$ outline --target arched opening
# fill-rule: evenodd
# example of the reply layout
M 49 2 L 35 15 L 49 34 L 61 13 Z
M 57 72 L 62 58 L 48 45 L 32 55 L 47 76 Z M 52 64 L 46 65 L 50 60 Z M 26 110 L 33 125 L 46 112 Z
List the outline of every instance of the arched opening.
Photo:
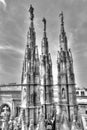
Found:
M 5 109 L 10 112 L 11 112 L 11 110 L 8 104 L 2 104 L 0 108 L 0 113 L 4 111 Z
M 1 104 L 0 111 L 0 129 L 2 129 L 5 124 L 6 129 L 7 127 L 7 122 L 8 122 L 10 118 L 11 110 L 8 104 L 3 104 L 2 106 Z

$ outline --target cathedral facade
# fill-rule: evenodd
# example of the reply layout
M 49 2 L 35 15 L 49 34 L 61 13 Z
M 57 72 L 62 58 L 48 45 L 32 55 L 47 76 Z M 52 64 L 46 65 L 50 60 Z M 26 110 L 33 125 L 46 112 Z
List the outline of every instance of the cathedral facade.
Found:
M 58 88 L 57 92 L 58 96 L 57 102 L 55 105 L 54 98 L 54 91 L 53 93 L 54 88 L 53 79 L 52 68 L 52 64 L 51 53 L 50 55 L 48 40 L 46 30 L 46 20 L 44 17 L 42 21 L 43 23 L 43 36 L 41 44 L 41 53 L 40 58 L 38 52 L 38 47 L 36 44 L 36 34 L 34 26 L 34 9 L 31 4 L 30 6 L 29 12 L 30 14 L 30 24 L 29 29 L 27 33 L 27 41 L 23 63 L 21 82 L 21 87 L 19 91 L 20 95 L 19 100 L 17 100 L 15 105 L 13 106 L 12 110 L 6 105 L 2 108 L 1 117 L 2 120 L 1 125 L 1 129 L 4 130 L 14 130 L 18 129 L 25 130 L 44 130 L 48 129 L 51 130 L 63 130 L 61 129 L 70 130 L 83 130 L 83 124 L 80 116 L 78 112 L 78 107 L 76 99 L 75 80 L 74 72 L 73 67 L 73 59 L 71 51 L 68 47 L 68 45 L 66 33 L 64 27 L 64 19 L 63 12 L 61 12 L 59 16 L 61 25 L 60 24 L 59 46 L 57 58 L 57 64 L 58 76 L 57 88 Z M 17 114 L 13 114 L 16 109 L 14 109 L 14 107 L 15 106 L 17 106 L 17 102 L 19 110 Z

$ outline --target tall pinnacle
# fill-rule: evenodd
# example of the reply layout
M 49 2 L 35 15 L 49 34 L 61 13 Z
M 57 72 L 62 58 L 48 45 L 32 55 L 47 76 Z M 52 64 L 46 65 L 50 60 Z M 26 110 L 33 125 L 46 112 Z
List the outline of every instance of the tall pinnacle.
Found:
M 34 16 L 33 11 L 34 13 L 34 7 L 33 9 L 32 5 L 30 5 L 30 9 L 29 10 L 30 14 L 30 18 L 33 22 Z
M 65 33 L 64 28 L 64 19 L 63 12 L 62 10 L 60 14 L 59 14 L 61 25 L 61 33 Z
M 65 51 L 67 50 L 67 40 L 66 33 L 64 27 L 64 20 L 63 11 L 61 11 L 60 15 L 59 13 L 60 21 L 61 25 L 59 39 L 60 37 L 59 41 L 60 39 L 60 48 L 62 48 L 64 52 Z

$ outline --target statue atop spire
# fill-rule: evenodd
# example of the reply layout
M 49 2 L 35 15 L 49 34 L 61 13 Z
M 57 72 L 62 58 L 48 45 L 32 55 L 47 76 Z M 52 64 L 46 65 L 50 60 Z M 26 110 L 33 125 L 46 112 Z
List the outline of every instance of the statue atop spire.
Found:
M 28 44 L 30 48 L 35 47 L 35 46 L 36 42 L 35 44 L 36 35 L 34 27 L 34 20 L 33 22 L 34 18 L 34 9 L 32 5 L 31 4 L 29 9 L 30 17 L 30 24 L 29 29 L 27 35 L 27 46 Z
M 42 53 L 44 54 L 48 54 L 48 42 L 46 34 L 46 19 L 44 18 L 43 17 L 42 21 L 44 25 L 43 37 L 42 44 Z
M 63 11 L 61 11 L 59 15 L 61 24 L 61 32 L 64 33 L 64 18 Z
M 63 11 L 61 11 L 59 15 L 59 16 L 61 20 L 61 25 L 64 25 L 64 20 Z
M 44 24 L 44 38 L 46 38 L 46 19 L 44 18 L 43 17 L 42 21 Z
M 29 10 L 30 14 L 30 18 L 33 22 L 34 15 L 33 13 L 34 11 L 34 7 L 33 9 L 32 5 L 30 5 L 30 9 Z
M 44 17 L 42 21 L 44 24 L 44 32 L 46 32 L 46 19 Z

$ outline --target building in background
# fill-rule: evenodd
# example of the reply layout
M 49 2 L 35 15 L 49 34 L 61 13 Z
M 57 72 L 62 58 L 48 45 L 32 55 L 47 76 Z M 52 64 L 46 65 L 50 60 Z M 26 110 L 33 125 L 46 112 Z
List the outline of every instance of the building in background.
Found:
M 11 84 L 3 85 L 5 84 L 1 85 L 0 86 L 0 127 L 1 129 L 2 119 L 2 115 L 4 111 L 7 111 L 9 115 L 9 117 L 13 116 L 11 117 L 17 117 L 20 111 L 21 99 L 21 86 L 19 86 L 15 83 L 9 83 Z
M 83 123 L 85 130 L 87 130 L 87 88 L 76 88 L 77 104 L 78 104 L 78 111 L 80 114 L 82 118 L 83 122 Z

